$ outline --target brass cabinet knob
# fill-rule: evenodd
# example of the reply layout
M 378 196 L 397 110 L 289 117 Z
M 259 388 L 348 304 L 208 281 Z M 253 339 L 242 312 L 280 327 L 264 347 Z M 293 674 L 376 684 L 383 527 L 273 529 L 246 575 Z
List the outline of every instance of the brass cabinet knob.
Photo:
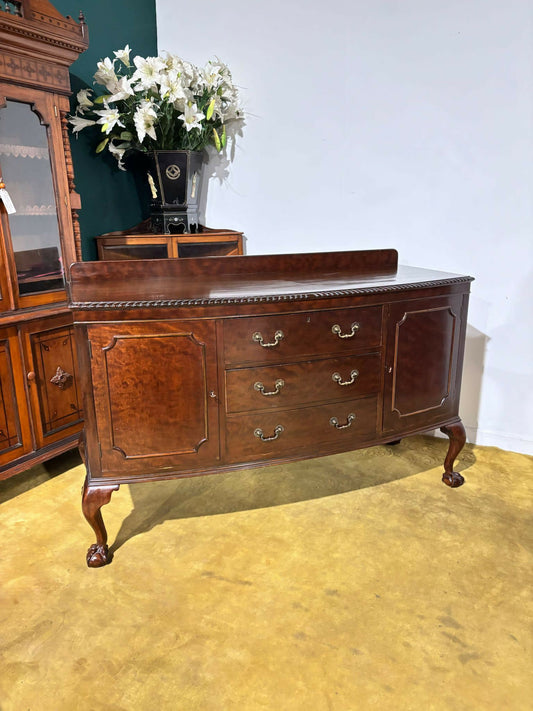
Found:
M 27 380 L 30 381 L 34 381 L 36 378 L 36 373 L 32 371 L 31 371 L 27 373 Z

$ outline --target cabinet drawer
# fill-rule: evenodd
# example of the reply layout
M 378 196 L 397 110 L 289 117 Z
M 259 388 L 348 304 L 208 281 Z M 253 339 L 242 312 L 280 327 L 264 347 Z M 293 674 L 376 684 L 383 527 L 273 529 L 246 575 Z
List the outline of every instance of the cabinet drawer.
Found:
M 224 342 L 225 360 L 227 364 L 281 362 L 303 356 L 314 356 L 324 354 L 338 354 L 351 353 L 358 350 L 379 347 L 381 343 L 381 305 L 376 307 L 317 311 L 236 319 L 229 319 L 224 322 Z
M 374 353 L 361 356 L 356 355 L 286 364 L 272 365 L 260 367 L 234 369 L 226 371 L 226 412 L 232 413 L 291 407 L 327 401 L 346 400 L 375 393 L 379 390 L 380 354 Z
M 249 414 L 228 416 L 226 420 L 227 436 L 227 461 L 234 463 L 282 457 L 290 453 L 304 449 L 311 454 L 318 454 L 321 448 L 340 451 L 355 447 L 361 442 L 372 440 L 376 435 L 377 409 L 378 397 L 369 397 L 356 400 L 339 402 L 315 407 L 271 411 Z

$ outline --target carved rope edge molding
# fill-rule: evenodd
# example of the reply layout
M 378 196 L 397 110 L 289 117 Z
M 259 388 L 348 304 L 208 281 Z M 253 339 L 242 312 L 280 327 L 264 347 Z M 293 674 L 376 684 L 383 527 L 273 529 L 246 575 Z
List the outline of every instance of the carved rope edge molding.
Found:
M 100 309 L 117 309 L 140 308 L 202 306 L 234 304 L 272 303 L 276 302 L 308 300 L 324 298 L 333 298 L 360 295 L 385 293 L 410 289 L 418 289 L 439 287 L 462 283 L 472 282 L 475 278 L 468 276 L 450 279 L 383 286 L 369 287 L 327 291 L 306 292 L 295 294 L 287 294 L 263 296 L 233 297 L 204 298 L 194 299 L 172 299 L 116 301 L 82 302 L 70 302 L 70 308 L 79 310 Z

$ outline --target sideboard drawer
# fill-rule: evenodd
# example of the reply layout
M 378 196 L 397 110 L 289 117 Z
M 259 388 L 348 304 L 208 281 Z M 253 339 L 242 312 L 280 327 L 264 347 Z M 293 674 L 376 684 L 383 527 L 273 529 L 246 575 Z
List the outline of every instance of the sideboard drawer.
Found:
M 366 355 L 355 355 L 285 364 L 281 364 L 226 370 L 226 412 L 231 413 L 246 412 L 267 409 L 278 409 L 328 401 L 353 399 L 362 396 L 377 393 L 379 389 L 381 356 L 378 352 Z
M 356 400 L 339 402 L 315 407 L 270 411 L 234 416 L 229 415 L 226 419 L 227 437 L 227 461 L 233 463 L 282 457 L 291 452 L 306 449 L 310 451 L 310 442 L 313 450 L 319 451 L 321 446 L 335 450 L 353 449 L 360 442 L 369 441 L 376 437 L 378 397 L 369 397 Z
M 230 364 L 281 362 L 306 355 L 337 354 L 351 353 L 358 350 L 376 348 L 381 345 L 381 326 L 382 306 L 364 308 L 352 308 L 337 310 L 330 310 L 230 319 L 224 321 L 224 343 L 225 363 Z

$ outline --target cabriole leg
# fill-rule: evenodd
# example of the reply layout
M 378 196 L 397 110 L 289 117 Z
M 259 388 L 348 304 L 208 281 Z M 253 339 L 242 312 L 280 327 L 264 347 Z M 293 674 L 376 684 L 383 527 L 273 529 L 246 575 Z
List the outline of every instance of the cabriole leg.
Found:
M 459 487 L 464 483 L 464 479 L 462 475 L 453 471 L 454 461 L 464 446 L 466 439 L 466 435 L 464 427 L 461 421 L 452 425 L 441 427 L 441 431 L 448 436 L 450 441 L 448 451 L 445 459 L 444 466 L 445 471 L 442 477 L 442 481 L 449 486 L 453 488 Z
M 119 485 L 89 487 L 87 477 L 83 486 L 82 499 L 82 508 L 84 516 L 96 534 L 97 542 L 88 549 L 86 558 L 88 567 L 101 567 L 109 563 L 111 559 L 109 555 L 107 543 L 107 533 L 101 513 L 101 507 L 109 502 L 113 491 L 119 490 Z

